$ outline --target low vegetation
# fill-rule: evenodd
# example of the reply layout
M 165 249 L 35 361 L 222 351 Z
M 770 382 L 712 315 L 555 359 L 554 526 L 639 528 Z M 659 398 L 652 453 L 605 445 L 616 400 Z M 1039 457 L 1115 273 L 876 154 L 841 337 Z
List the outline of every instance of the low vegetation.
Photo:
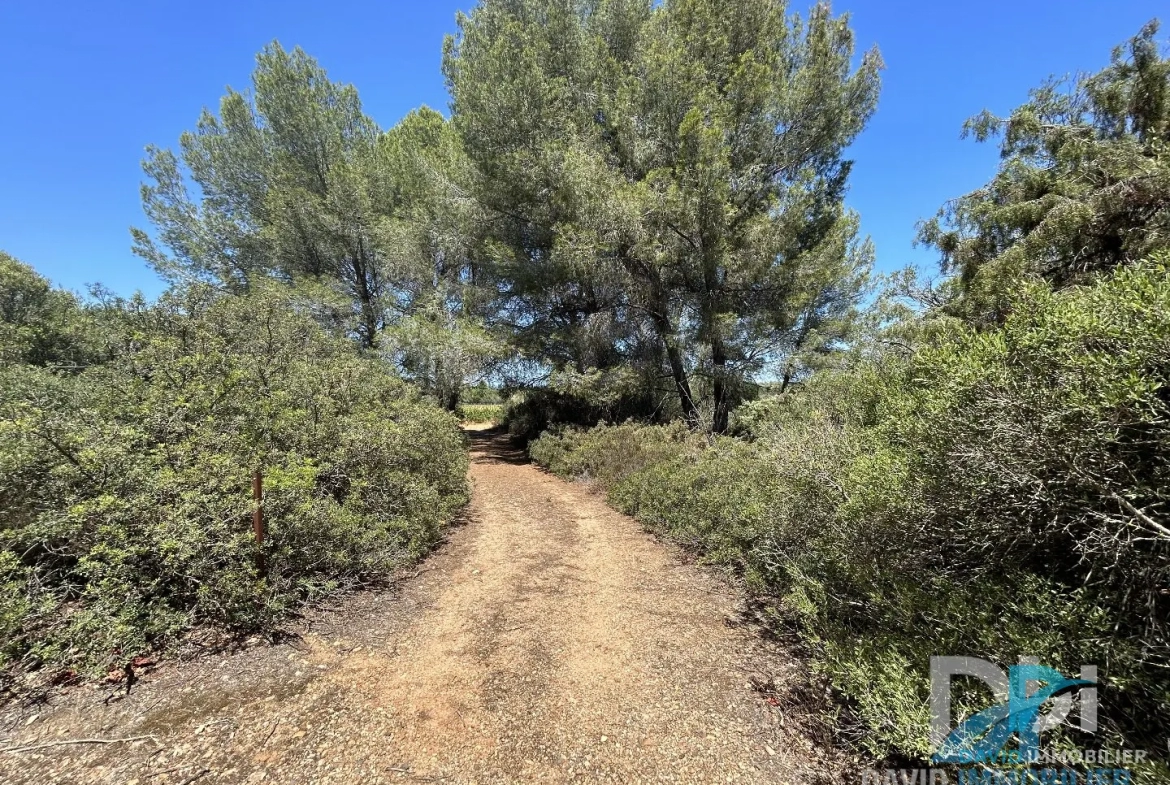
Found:
M 875 754 L 927 755 L 929 657 L 940 652 L 970 652 L 1009 662 L 1023 650 L 1072 673 L 1084 662 L 1100 662 L 1110 674 L 1102 701 L 1106 729 L 1135 748 L 1154 746 L 1153 729 L 1169 723 L 1166 636 L 1169 532 L 1155 518 L 1169 501 L 1170 405 L 1162 380 L 1170 361 L 1170 258 L 1165 257 L 1117 272 L 1095 286 L 1058 292 L 1036 285 L 1017 297 L 1002 330 L 990 334 L 966 329 L 905 361 L 893 358 L 827 376 L 764 406 L 743 438 L 697 436 L 678 426 L 618 425 L 548 434 L 530 447 L 533 458 L 565 477 L 587 477 L 604 488 L 612 502 L 653 529 L 702 552 L 709 562 L 737 567 L 750 587 L 801 633 L 819 668 L 850 704 L 864 729 L 862 744 Z
M 172 644 L 193 626 L 209 624 L 235 631 L 267 631 L 301 604 L 350 585 L 383 580 L 395 569 L 424 553 L 467 498 L 465 450 L 454 420 L 390 373 L 384 363 L 361 357 L 351 341 L 331 334 L 316 321 L 312 303 L 277 285 L 232 297 L 201 286 L 171 291 L 157 303 L 110 301 L 85 305 L 50 288 L 29 269 L 6 257 L 0 264 L 8 285 L 0 389 L 0 663 L 6 671 L 101 673 L 142 653 Z M 263 474 L 266 541 L 257 547 L 252 533 L 252 477 L 257 470 Z
M 464 403 L 459 405 L 457 412 L 460 419 L 465 422 L 478 424 L 487 423 L 497 423 L 502 419 L 504 408 L 501 404 L 476 404 Z

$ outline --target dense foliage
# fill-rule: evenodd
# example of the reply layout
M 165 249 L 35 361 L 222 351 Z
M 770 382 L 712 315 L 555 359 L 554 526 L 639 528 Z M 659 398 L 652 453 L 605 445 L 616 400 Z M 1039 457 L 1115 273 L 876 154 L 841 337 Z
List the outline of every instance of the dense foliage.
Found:
M 944 271 L 953 274 L 957 296 L 948 306 L 951 311 L 982 324 L 1002 320 L 1014 282 L 1022 275 L 1040 276 L 1057 287 L 1090 280 L 1094 274 L 1136 260 L 1170 243 L 1170 61 L 1160 56 L 1156 22 L 1149 23 L 1129 44 L 1114 51 L 1111 65 L 1099 73 L 1050 82 L 1032 92 L 1031 100 L 1003 119 L 985 111 L 969 121 L 965 129 L 981 141 L 1000 135 L 1002 166 L 989 184 L 948 204 L 935 219 L 920 225 L 920 239 L 941 251 Z
M 443 65 L 452 97 L 450 120 L 424 106 L 384 133 L 365 113 L 354 86 L 333 82 L 311 56 L 273 43 L 260 53 L 249 91 L 228 90 L 216 113 L 206 110 L 175 151 L 151 147 L 144 168 L 143 205 L 155 231 L 134 230 L 135 250 L 171 281 L 201 280 L 237 292 L 270 278 L 321 283 L 345 296 L 340 311 L 363 346 L 379 350 L 430 396 L 454 411 L 463 385 L 486 379 L 540 392 L 557 376 L 559 393 L 580 401 L 604 386 L 597 415 L 614 408 L 667 419 L 675 414 L 725 432 L 734 405 L 755 395 L 757 377 L 768 368 L 794 382 L 854 333 L 873 253 L 843 201 L 851 165 L 842 155 L 875 110 L 881 61 L 874 49 L 853 65 L 854 41 L 847 20 L 818 5 L 802 20 L 776 0 L 588 2 L 487 0 L 459 19 L 459 34 L 447 42 Z M 591 383 L 595 373 L 617 378 L 618 385 Z
M 20 363 L 40 366 L 73 367 L 91 360 L 96 346 L 88 335 L 89 325 L 81 315 L 76 298 L 69 292 L 55 289 L 32 269 L 0 250 L 0 363 Z
M 133 230 L 136 251 L 169 281 L 204 281 L 229 291 L 242 292 L 267 280 L 313 283 L 337 291 L 336 312 L 364 348 L 379 348 L 407 376 L 449 409 L 454 409 L 463 381 L 480 373 L 499 352 L 499 345 L 474 317 L 471 257 L 481 210 L 462 194 L 470 175 L 459 137 L 440 113 L 424 108 L 411 113 L 385 134 L 363 111 L 355 87 L 331 81 L 317 62 L 298 48 L 288 52 L 275 42 L 259 54 L 249 94 L 228 89 L 217 114 L 204 110 L 195 131 L 182 134 L 179 152 L 150 147 L 144 170 L 150 181 L 142 187 L 143 206 L 156 231 Z
M 1004 164 L 990 185 L 955 202 L 922 233 L 943 252 L 944 271 L 956 273 L 938 288 L 923 290 L 905 276 L 875 306 L 869 331 L 853 342 L 850 362 L 736 411 L 735 438 L 708 438 L 677 427 L 629 425 L 549 432 L 530 448 L 534 458 L 562 475 L 592 478 L 614 503 L 648 525 L 738 570 L 784 622 L 799 631 L 816 665 L 847 703 L 857 741 L 876 755 L 929 756 L 929 658 L 935 654 L 970 654 L 1007 664 L 1026 654 L 1068 672 L 1095 662 L 1103 679 L 1100 720 L 1108 743 L 1153 750 L 1170 720 L 1170 607 L 1166 588 L 1170 582 L 1170 252 L 1165 231 L 1164 177 L 1170 66 L 1158 53 L 1152 24 L 1116 54 L 1105 72 L 1078 80 L 1066 94 L 1049 85 L 1003 124 L 985 115 L 972 122 L 981 134 L 1004 131 Z M 928 306 L 919 313 L 884 309 L 897 294 L 914 294 Z M 1058 743 L 1105 746 L 1066 729 Z M 1157 763 L 1141 776 L 1161 782 L 1169 774 Z
M 473 195 L 493 219 L 486 227 L 483 274 L 496 290 L 494 306 L 520 350 L 556 374 L 633 369 L 640 384 L 627 402 L 674 396 L 674 409 L 696 426 L 703 412 L 714 431 L 725 431 L 731 409 L 750 394 L 750 381 L 771 363 L 789 378 L 800 375 L 804 354 L 829 351 L 850 330 L 869 266 L 870 248 L 857 239 L 857 218 L 842 207 L 850 165 L 841 155 L 875 109 L 881 63 L 874 50 L 852 68 L 853 35 L 846 21 L 819 5 L 802 21 L 776 0 L 629 2 L 562 2 L 558 0 L 485 0 L 460 21 L 460 35 L 448 41 L 444 66 L 452 96 L 452 120 L 479 172 Z
M 1081 662 L 1099 662 L 1108 685 L 1103 698 L 1109 730 L 1139 748 L 1155 743 L 1149 732 L 1170 721 L 1165 587 L 1170 577 L 1170 532 L 1162 523 L 1170 496 L 1170 404 L 1163 381 L 1170 364 L 1170 257 L 1119 272 L 1098 286 L 1056 293 L 1038 285 L 1018 296 L 1002 331 L 986 335 L 969 330 L 908 362 L 890 360 L 849 374 L 828 376 L 780 402 L 752 425 L 751 439 L 704 439 L 679 428 L 629 425 L 548 435 L 532 446 L 533 457 L 565 476 L 587 476 L 601 483 L 617 506 L 720 563 L 734 564 L 799 627 L 832 683 L 855 704 L 871 751 L 927 755 L 927 676 L 930 655 L 960 651 L 1009 662 L 1022 651 L 1074 672 Z
M 244 298 L 197 286 L 171 291 L 155 305 L 136 300 L 83 306 L 53 290 L 64 323 L 85 322 L 108 354 L 107 361 L 68 371 L 26 362 L 5 362 L 0 369 L 0 635 L 0 667 L 48 665 L 94 672 L 174 641 L 191 626 L 207 623 L 238 630 L 266 630 L 300 603 L 339 587 L 380 579 L 435 544 L 441 527 L 466 500 L 464 448 L 453 418 L 423 400 L 377 361 L 361 357 L 351 342 L 320 327 L 315 302 L 280 287 L 258 288 Z M 258 549 L 252 535 L 252 476 L 258 469 L 264 476 L 267 540 Z M 18 298 L 44 298 L 45 282 L 15 262 L 5 261 L 4 274 L 25 276 Z M 5 356 L 27 341 L 6 319 Z

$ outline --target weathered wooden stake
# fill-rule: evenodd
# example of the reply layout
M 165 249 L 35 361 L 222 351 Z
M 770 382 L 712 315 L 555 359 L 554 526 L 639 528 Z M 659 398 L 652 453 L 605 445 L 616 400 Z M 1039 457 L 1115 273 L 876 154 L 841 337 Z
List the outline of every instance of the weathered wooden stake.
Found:
M 263 550 L 265 534 L 262 504 L 263 500 L 263 480 L 261 471 L 256 469 L 253 479 L 253 496 L 254 500 L 253 527 L 257 549 L 256 558 L 256 567 L 262 577 L 266 576 L 266 565 Z

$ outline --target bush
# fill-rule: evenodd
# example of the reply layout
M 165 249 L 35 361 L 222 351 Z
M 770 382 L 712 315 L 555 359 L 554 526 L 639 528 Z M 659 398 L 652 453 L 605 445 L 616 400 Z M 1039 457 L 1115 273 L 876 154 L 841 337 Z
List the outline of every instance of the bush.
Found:
M 54 288 L 30 267 L 0 251 L 0 363 L 23 363 L 38 365 L 72 366 L 90 361 L 97 348 L 93 339 L 92 325 L 84 317 L 76 298 L 69 292 Z
M 461 403 L 456 411 L 458 416 L 463 422 L 478 423 L 497 423 L 503 418 L 504 407 L 499 404 L 479 404 Z
M 522 389 L 512 392 L 505 407 L 502 423 L 514 439 L 525 445 L 547 430 L 568 427 L 588 427 L 603 423 L 614 423 L 634 419 L 646 422 L 666 422 L 678 407 L 654 392 L 647 380 L 627 366 L 606 370 L 591 369 L 583 373 L 566 370 L 555 372 L 546 387 Z
M 557 437 L 548 434 L 532 444 L 530 450 L 533 460 L 560 475 L 600 481 L 604 487 L 612 487 L 631 474 L 651 465 L 655 465 L 685 452 L 690 435 L 686 428 L 679 423 L 661 427 L 647 427 L 630 422 L 619 426 L 602 425 L 590 430 L 567 428 L 560 430 Z
M 1170 483 L 1170 273 L 1164 258 L 1119 271 L 1096 285 L 1056 292 L 1041 284 L 1018 293 L 1012 316 L 999 332 L 963 332 L 905 361 L 886 360 L 813 380 L 799 392 L 759 403 L 740 422 L 750 441 L 730 437 L 695 443 L 654 427 L 547 434 L 531 447 L 532 457 L 561 474 L 597 477 L 615 504 L 658 530 L 703 551 L 709 561 L 737 566 L 753 588 L 802 633 L 819 668 L 847 701 L 864 729 L 860 742 L 871 754 L 928 756 L 928 662 L 931 655 L 972 654 L 1008 664 L 1025 654 L 1072 673 L 1083 663 L 1098 663 L 1103 679 L 1101 724 L 1110 741 L 1142 749 L 1160 743 L 1155 730 L 1170 724 L 1170 655 L 1166 649 L 1170 539 L 1165 523 Z M 675 445 L 655 453 L 641 445 Z
M 502 405 L 503 401 L 501 395 L 501 391 L 497 388 L 492 387 L 482 382 L 473 386 L 464 387 L 461 392 L 460 399 L 461 403 L 475 405 Z
M 169 293 L 155 306 L 132 302 L 116 313 L 122 352 L 113 361 L 68 376 L 18 363 L 0 367 L 0 656 L 4 668 L 29 670 L 48 665 L 95 674 L 148 649 L 169 645 L 193 625 L 212 624 L 235 630 L 267 630 L 301 603 L 356 583 L 380 580 L 436 543 L 441 528 L 467 500 L 465 451 L 454 417 L 427 403 L 377 361 L 360 357 L 345 338 L 331 336 L 284 290 L 274 288 L 233 298 L 198 289 Z M 251 530 L 251 478 L 257 468 L 264 474 L 267 541 L 257 550 Z M 266 575 L 256 569 L 261 554 L 267 563 Z

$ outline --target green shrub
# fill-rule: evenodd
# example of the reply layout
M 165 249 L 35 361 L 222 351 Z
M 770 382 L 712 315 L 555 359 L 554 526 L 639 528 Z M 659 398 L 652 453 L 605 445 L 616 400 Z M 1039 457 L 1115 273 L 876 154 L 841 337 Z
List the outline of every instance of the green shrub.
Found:
M 28 266 L 0 250 L 0 363 L 24 363 L 41 366 L 72 366 L 90 361 L 98 348 L 94 339 L 92 325 L 71 293 L 52 287 L 50 283 Z
M 998 332 L 964 332 L 903 361 L 889 360 L 814 379 L 799 392 L 760 402 L 739 422 L 745 439 L 688 440 L 657 426 L 548 434 L 531 446 L 532 457 L 560 474 L 597 477 L 617 506 L 719 563 L 734 565 L 804 637 L 819 669 L 840 692 L 865 730 L 860 742 L 871 754 L 928 756 L 929 656 L 970 654 L 1010 664 L 1024 654 L 1071 673 L 1086 662 L 1101 668 L 1102 729 L 1110 741 L 1144 749 L 1161 744 L 1155 729 L 1170 725 L 1170 652 L 1165 644 L 1170 613 L 1170 531 L 1165 530 L 1170 488 L 1170 273 L 1165 258 L 1121 270 L 1095 285 L 1054 293 L 1041 284 L 1018 293 L 1013 315 Z M 650 454 L 641 445 L 662 443 L 675 448 Z
M 587 430 L 568 428 L 560 429 L 558 439 L 547 435 L 531 445 L 530 451 L 534 460 L 559 475 L 598 480 L 606 487 L 611 487 L 627 476 L 647 466 L 659 463 L 684 452 L 690 435 L 681 423 L 659 427 L 646 427 L 631 422 L 621 425 L 603 425 Z
M 463 403 L 458 406 L 457 415 L 462 421 L 473 423 L 497 423 L 503 418 L 504 407 L 500 404 L 479 404 Z
M 492 387 L 482 382 L 475 385 L 464 387 L 460 395 L 460 400 L 462 404 L 485 405 L 498 405 L 502 406 L 503 402 L 501 391 L 497 388 Z
M 547 387 L 520 390 L 512 393 L 506 404 L 502 423 L 514 439 L 525 445 L 547 430 L 557 430 L 563 427 L 589 427 L 602 423 L 622 422 L 630 419 L 659 422 L 667 421 L 677 407 L 655 394 L 651 384 L 631 368 L 623 366 L 606 370 L 591 369 L 583 374 L 564 369 L 553 374 Z
M 348 340 L 326 334 L 288 292 L 275 288 L 233 298 L 198 289 L 169 293 L 155 307 L 131 302 L 117 316 L 123 351 L 112 361 L 69 376 L 15 363 L 0 368 L 0 663 L 10 669 L 51 665 L 95 674 L 135 654 L 172 643 L 192 625 L 211 624 L 237 630 L 267 630 L 301 603 L 343 586 L 384 579 L 392 570 L 425 552 L 467 498 L 465 453 L 455 418 L 426 402 L 378 361 L 359 356 Z M 251 530 L 251 479 L 257 468 L 263 472 L 268 540 L 258 551 Z M 266 575 L 256 569 L 261 554 L 266 562 Z

